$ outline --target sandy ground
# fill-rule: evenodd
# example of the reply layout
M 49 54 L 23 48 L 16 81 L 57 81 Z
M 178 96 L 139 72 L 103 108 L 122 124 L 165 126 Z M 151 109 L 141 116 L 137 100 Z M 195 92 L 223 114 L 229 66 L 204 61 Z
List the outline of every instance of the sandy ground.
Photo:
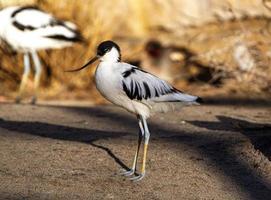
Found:
M 156 115 L 149 120 L 151 133 L 150 147 L 148 154 L 146 177 L 140 182 L 134 183 L 119 175 L 118 171 L 131 165 L 137 141 L 137 122 L 134 116 L 114 106 L 81 106 L 23 105 L 18 105 L 10 103 L 1 103 L 0 108 L 0 199 L 156 199 L 209 199 L 221 199 L 225 200 L 242 199 L 246 200 L 251 199 L 263 200 L 270 199 L 271 193 L 271 132 L 271 113 L 270 105 L 265 106 L 229 105 L 209 105 L 185 108 L 182 112 Z

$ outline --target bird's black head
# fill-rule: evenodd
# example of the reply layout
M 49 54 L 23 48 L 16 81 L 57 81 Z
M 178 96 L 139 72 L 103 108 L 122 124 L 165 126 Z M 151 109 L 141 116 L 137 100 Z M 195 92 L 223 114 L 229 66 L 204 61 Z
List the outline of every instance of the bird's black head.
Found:
M 116 48 L 116 49 L 119 53 L 120 55 L 120 47 L 114 42 L 109 40 L 107 41 L 103 41 L 102 44 L 101 42 L 97 48 L 97 55 L 101 57 L 102 56 L 103 56 L 108 52 L 114 47 Z
M 68 72 L 72 72 L 79 71 L 85 68 L 89 65 L 93 63 L 97 60 L 99 59 L 101 61 L 111 62 L 115 63 L 116 62 L 120 62 L 121 59 L 120 48 L 117 44 L 112 41 L 108 41 L 101 42 L 97 48 L 97 55 L 88 61 L 86 64 L 81 67 L 77 69 L 69 70 L 66 71 Z

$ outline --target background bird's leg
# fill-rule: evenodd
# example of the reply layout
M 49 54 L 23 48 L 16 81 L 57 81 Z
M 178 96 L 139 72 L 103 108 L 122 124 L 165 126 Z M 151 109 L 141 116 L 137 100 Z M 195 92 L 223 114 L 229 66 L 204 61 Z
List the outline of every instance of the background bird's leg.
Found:
M 41 68 L 41 64 L 37 53 L 35 52 L 37 51 L 32 51 L 31 54 L 34 64 L 35 68 L 34 86 L 34 94 L 32 98 L 31 103 L 34 104 L 36 103 L 37 95 L 38 97 L 38 92 L 40 81 L 42 69 Z
M 20 103 L 22 94 L 24 90 L 29 76 L 30 70 L 30 60 L 29 55 L 30 54 L 26 53 L 24 55 L 24 70 L 22 78 L 20 85 L 18 94 L 16 98 L 16 103 Z
M 148 146 L 150 135 L 150 134 L 147 123 L 146 119 L 142 117 L 141 119 L 142 119 L 144 130 L 144 142 L 143 159 L 141 172 L 138 176 L 131 178 L 131 180 L 138 181 L 142 179 L 145 175 L 145 167 L 147 152 Z
M 143 135 L 144 135 L 144 132 L 143 123 L 140 116 L 137 116 L 139 125 L 138 141 L 138 144 L 136 152 L 134 157 L 133 164 L 131 170 L 127 171 L 125 170 L 122 174 L 122 175 L 129 176 L 134 174 L 135 173 L 137 164 L 138 156 L 140 149 L 141 144 Z

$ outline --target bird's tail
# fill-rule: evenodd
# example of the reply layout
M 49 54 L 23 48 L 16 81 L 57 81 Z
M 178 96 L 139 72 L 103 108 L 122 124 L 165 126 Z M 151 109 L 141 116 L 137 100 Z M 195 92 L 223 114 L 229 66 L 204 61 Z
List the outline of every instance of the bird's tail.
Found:
M 167 95 L 167 97 L 163 97 L 163 99 L 162 100 L 160 96 L 160 101 L 153 101 L 153 104 L 151 105 L 153 113 L 160 112 L 178 111 L 182 109 L 182 107 L 190 105 L 198 105 L 203 102 L 201 98 L 200 97 L 182 93 L 181 93 L 171 96 Z
M 177 99 L 177 101 L 190 103 L 199 104 L 203 102 L 202 98 L 200 97 L 187 94 L 183 93 L 177 93 L 174 97 L 173 95 L 173 99 Z
M 180 92 L 175 92 L 173 93 L 167 94 L 155 99 L 155 102 L 181 102 L 185 104 L 185 103 L 190 104 L 199 104 L 203 102 L 202 98 L 200 98 L 200 97 L 187 94 Z

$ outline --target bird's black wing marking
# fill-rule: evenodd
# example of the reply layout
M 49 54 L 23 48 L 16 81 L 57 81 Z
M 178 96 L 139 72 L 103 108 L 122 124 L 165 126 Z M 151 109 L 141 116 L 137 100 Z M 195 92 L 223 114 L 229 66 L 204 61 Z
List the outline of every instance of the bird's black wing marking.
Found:
M 43 37 L 57 40 L 59 40 L 73 42 L 82 42 L 83 40 L 81 36 L 79 35 L 74 36 L 76 37 L 67 37 L 63 35 L 57 34 L 55 35 L 51 35 L 45 36 Z
M 36 27 L 29 25 L 23 25 L 23 24 L 19 22 L 15 19 L 16 15 L 24 11 L 29 10 L 35 10 L 43 12 L 37 7 L 35 6 L 24 6 L 22 7 L 21 7 L 17 9 L 11 14 L 11 18 L 13 18 L 14 19 L 13 24 L 16 28 L 22 31 L 28 30 L 32 30 L 36 29 Z
M 58 26 L 62 26 L 71 31 L 75 34 L 74 37 L 67 37 L 64 35 L 59 34 L 44 36 L 44 37 L 58 40 L 74 42 L 81 42 L 84 40 L 81 34 L 76 30 L 72 29 L 64 24 L 65 23 L 58 20 L 58 23 L 53 22 L 39 27 L 34 27 L 30 25 L 24 25 L 15 20 L 14 19 L 13 24 L 13 25 L 18 29 L 22 31 L 27 31 L 25 30 L 32 31 L 41 28 L 45 28 L 51 26 L 51 27 Z M 54 19 L 53 21 L 55 21 Z
M 22 31 L 28 30 L 32 31 L 30 30 L 35 30 L 36 28 L 32 26 L 28 25 L 26 25 L 26 26 L 16 21 L 13 21 L 13 25 L 18 29 Z
M 135 73 L 135 69 L 137 68 L 132 67 L 132 68 L 128 70 L 123 72 L 122 74 L 124 78 L 126 78 L 132 74 L 133 73 Z
M 49 26 L 53 27 L 56 26 L 62 26 L 75 34 L 74 35 L 73 37 L 67 37 L 64 35 L 61 34 L 49 35 L 43 37 L 59 40 L 73 42 L 83 42 L 84 40 L 83 36 L 81 34 L 78 30 L 74 29 L 73 29 L 65 24 L 65 22 L 60 20 L 56 19 L 53 18 L 48 25 L 43 26 L 42 28 L 45 28 Z
M 48 24 L 43 27 L 45 27 L 52 26 L 50 27 L 58 26 L 62 26 L 71 31 L 75 33 L 79 33 L 77 30 L 70 27 L 66 25 L 64 21 L 58 19 L 52 18 Z
M 22 7 L 21 7 L 17 9 L 11 14 L 11 18 L 13 18 L 13 20 L 12 24 L 18 29 L 22 31 L 29 30 L 31 31 L 41 27 L 30 26 L 32 25 L 27 25 L 20 23 L 17 19 L 16 21 L 16 16 L 22 12 L 27 11 L 35 10 L 37 11 L 44 12 L 37 7 L 35 6 L 24 6 Z
M 147 99 L 151 97 L 151 94 L 150 89 L 147 83 L 145 82 L 143 82 L 144 87 L 145 91 L 145 98 Z
M 24 6 L 22 7 L 21 7 L 14 11 L 11 15 L 12 19 L 13 18 L 19 13 L 26 10 L 35 10 L 42 11 L 36 6 Z
M 122 73 L 124 79 L 123 79 L 122 83 L 123 89 L 128 97 L 133 100 L 133 99 L 140 100 L 145 99 L 149 99 L 162 96 L 164 95 L 176 93 L 182 93 L 181 91 L 173 87 L 165 81 L 164 81 L 153 75 L 141 69 L 135 67 L 131 67 L 131 68 L 127 70 Z

